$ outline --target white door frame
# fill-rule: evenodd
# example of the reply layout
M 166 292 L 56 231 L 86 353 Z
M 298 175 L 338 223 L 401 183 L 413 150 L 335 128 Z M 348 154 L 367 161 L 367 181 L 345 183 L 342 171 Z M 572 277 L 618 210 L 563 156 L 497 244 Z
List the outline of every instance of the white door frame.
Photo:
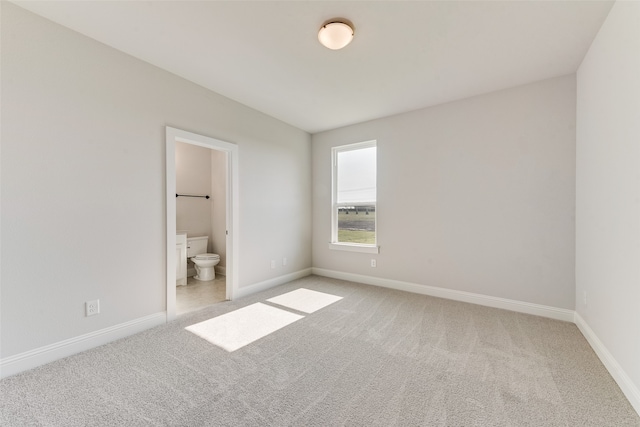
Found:
M 239 216 L 238 203 L 238 182 L 238 146 L 234 144 L 167 126 L 166 131 L 166 254 L 167 322 L 176 318 L 176 261 L 175 257 L 176 235 L 176 181 L 175 148 L 176 142 L 182 142 L 222 151 L 227 154 L 226 228 L 227 232 L 226 245 L 226 298 L 231 301 L 238 288 L 238 255 L 239 251 L 238 240 L 238 220 Z

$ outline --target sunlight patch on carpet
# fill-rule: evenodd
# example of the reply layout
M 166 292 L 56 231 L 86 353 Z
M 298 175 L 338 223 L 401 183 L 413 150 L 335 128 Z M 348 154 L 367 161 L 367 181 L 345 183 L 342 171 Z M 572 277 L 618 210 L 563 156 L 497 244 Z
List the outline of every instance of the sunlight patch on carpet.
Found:
M 184 328 L 213 344 L 231 352 L 243 347 L 282 328 L 304 317 L 299 315 L 260 303 L 256 303 L 225 314 Z
M 321 292 L 311 290 L 303 288 L 298 289 L 266 300 L 269 302 L 306 313 L 312 313 L 333 303 L 343 298 L 342 297 Z

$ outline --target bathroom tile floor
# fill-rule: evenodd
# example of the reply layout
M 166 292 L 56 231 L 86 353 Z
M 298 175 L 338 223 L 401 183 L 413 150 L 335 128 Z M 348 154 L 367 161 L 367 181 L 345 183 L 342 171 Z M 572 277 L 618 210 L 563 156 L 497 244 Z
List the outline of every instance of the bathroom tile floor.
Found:
M 179 315 L 200 309 L 213 304 L 226 300 L 226 278 L 222 275 L 216 274 L 215 281 L 203 282 L 196 280 L 192 277 L 188 277 L 186 286 L 176 286 L 176 314 Z

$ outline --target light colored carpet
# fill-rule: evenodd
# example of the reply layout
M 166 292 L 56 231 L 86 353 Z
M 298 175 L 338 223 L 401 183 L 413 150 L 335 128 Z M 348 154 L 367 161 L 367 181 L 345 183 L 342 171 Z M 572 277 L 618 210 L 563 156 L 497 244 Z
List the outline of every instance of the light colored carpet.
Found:
M 470 426 L 640 426 L 640 419 L 575 326 L 565 322 L 325 278 L 311 276 L 237 301 L 226 302 L 179 317 L 177 321 L 0 381 L 0 426 L 15 426 Z M 184 329 L 188 326 L 300 288 L 339 295 L 344 298 L 230 354 Z
M 314 312 L 331 304 L 342 299 L 342 297 L 321 292 L 301 288 L 272 298 L 270 298 L 266 301 L 309 314 Z
M 288 325 L 304 317 L 302 316 L 260 303 L 256 303 L 184 328 L 209 342 L 230 352 L 235 351 Z

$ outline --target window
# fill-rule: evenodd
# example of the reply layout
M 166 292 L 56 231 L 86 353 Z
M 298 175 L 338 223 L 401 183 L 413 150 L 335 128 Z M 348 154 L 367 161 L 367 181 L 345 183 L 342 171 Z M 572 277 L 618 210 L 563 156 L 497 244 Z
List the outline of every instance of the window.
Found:
M 376 151 L 376 141 L 359 143 L 332 148 L 332 166 L 333 170 L 332 197 L 332 237 L 330 247 L 332 249 L 378 253 L 376 234 Z

